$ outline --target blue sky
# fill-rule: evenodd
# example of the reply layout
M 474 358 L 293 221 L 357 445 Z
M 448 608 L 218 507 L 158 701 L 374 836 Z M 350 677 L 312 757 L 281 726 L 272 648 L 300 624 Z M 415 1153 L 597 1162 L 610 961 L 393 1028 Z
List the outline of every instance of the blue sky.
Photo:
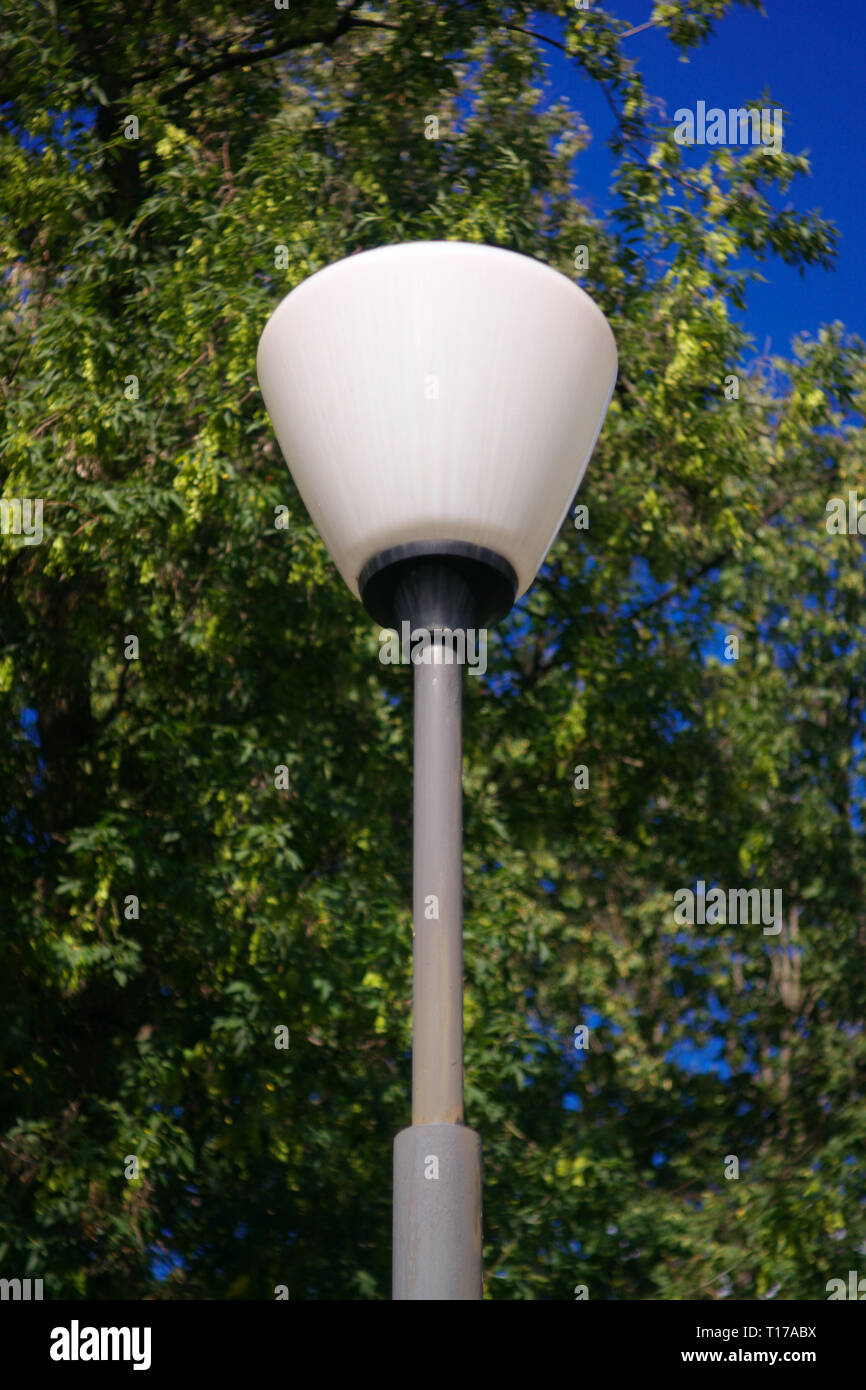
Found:
M 811 178 L 798 180 L 777 200 L 782 207 L 790 201 L 797 210 L 818 209 L 841 233 L 836 272 L 810 269 L 803 278 L 798 271 L 771 260 L 761 267 L 768 283 L 750 286 L 744 324 L 762 353 L 769 338 L 771 352 L 788 356 L 792 337 L 804 331 L 815 337 L 821 324 L 840 321 L 860 336 L 866 336 L 866 279 L 862 258 L 863 228 L 866 223 L 866 184 L 862 176 L 864 92 L 863 64 L 866 51 L 866 0 L 764 0 L 765 16 L 736 7 L 715 25 L 715 36 L 681 63 L 677 51 L 662 32 L 650 28 L 624 41 L 625 51 L 636 60 L 648 93 L 663 100 L 672 123 L 677 107 L 695 108 L 698 100 L 726 109 L 757 101 L 765 93 L 786 111 L 784 149 L 810 158 Z M 582 76 L 566 56 L 544 44 L 544 56 L 556 95 L 566 96 L 593 132 L 592 146 L 579 156 L 576 166 L 580 195 L 589 198 L 596 214 L 608 210 L 613 161 L 606 144 L 614 126 L 610 109 L 596 84 Z M 653 0 L 606 0 L 605 8 L 635 27 L 648 21 Z M 558 31 L 550 19 L 534 27 L 552 36 Z

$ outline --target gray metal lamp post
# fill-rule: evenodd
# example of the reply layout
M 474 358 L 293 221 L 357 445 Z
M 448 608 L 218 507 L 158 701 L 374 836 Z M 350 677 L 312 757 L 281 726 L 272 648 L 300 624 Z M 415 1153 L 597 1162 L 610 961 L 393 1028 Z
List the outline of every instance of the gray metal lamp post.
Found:
M 481 1139 L 463 1121 L 461 637 L 501 619 L 529 587 L 555 538 L 588 463 L 614 389 L 618 358 L 610 326 L 594 303 L 566 277 L 527 256 L 472 243 L 419 241 L 364 252 L 328 266 L 297 286 L 276 309 L 261 336 L 257 365 L 263 397 L 300 495 L 346 583 L 376 622 L 413 638 L 415 720 L 413 896 L 414 943 L 412 1125 L 397 1135 L 394 1148 L 394 1300 L 472 1300 L 481 1298 Z

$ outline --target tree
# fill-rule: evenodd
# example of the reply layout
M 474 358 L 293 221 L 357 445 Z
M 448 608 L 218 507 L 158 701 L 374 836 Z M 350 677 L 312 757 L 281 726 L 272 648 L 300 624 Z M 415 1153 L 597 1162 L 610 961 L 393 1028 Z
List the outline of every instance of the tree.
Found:
M 707 147 L 700 163 L 653 114 L 622 23 L 603 9 L 517 3 L 229 5 L 73 3 L 60 10 L 12 1 L 3 38 L 0 230 L 8 296 L 0 317 L 5 499 L 44 499 L 44 542 L 3 534 L 1 650 L 4 1073 L 0 1245 L 3 1268 L 48 1277 L 47 1297 L 256 1298 L 385 1298 L 390 1284 L 390 1141 L 408 1119 L 410 1020 L 410 673 L 379 664 L 377 634 L 343 588 L 279 458 L 254 379 L 255 344 L 268 314 L 295 283 L 339 257 L 390 241 L 442 237 L 490 242 L 538 257 L 580 281 L 613 321 L 620 352 L 620 382 L 582 496 L 589 528 L 564 527 L 537 585 L 491 643 L 489 678 L 465 683 L 467 1118 L 484 1140 L 487 1297 L 568 1299 L 584 1283 L 591 1298 L 825 1297 L 825 1281 L 854 1265 L 864 1230 L 864 1087 L 862 878 L 863 560 L 857 537 L 826 530 L 826 501 L 862 480 L 863 347 L 834 325 L 798 345 L 793 361 L 757 361 L 734 316 L 749 292 L 744 257 L 830 266 L 836 234 L 820 217 L 776 205 L 807 160 L 785 149 Z M 603 88 L 617 116 L 616 217 L 591 215 L 579 181 L 586 128 L 563 100 L 544 105 L 543 53 L 556 45 Z M 676 925 L 673 893 L 696 883 L 784 889 L 784 927 Z M 728 0 L 655 5 L 651 19 L 683 52 L 709 37 Z

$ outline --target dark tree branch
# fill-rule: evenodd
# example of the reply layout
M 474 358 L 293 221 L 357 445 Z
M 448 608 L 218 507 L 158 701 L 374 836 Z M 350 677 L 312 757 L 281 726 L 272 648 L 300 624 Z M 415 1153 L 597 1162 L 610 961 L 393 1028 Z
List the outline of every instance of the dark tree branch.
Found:
M 227 54 L 166 89 L 159 97 L 160 103 L 164 103 L 183 94 L 190 89 L 214 76 L 240 66 L 244 67 L 274 59 L 287 53 L 319 43 L 330 45 L 351 29 L 366 28 L 391 30 L 399 33 L 400 26 L 392 23 L 356 16 L 353 11 L 363 0 L 353 0 L 333 26 L 281 41 L 259 51 L 244 50 Z

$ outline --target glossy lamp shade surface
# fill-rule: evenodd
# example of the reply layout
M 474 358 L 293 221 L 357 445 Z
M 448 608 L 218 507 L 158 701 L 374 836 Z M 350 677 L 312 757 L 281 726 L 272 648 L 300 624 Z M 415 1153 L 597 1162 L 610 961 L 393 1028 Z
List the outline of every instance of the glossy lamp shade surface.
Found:
M 360 573 L 371 559 L 393 547 L 429 542 L 463 542 L 488 549 L 508 561 L 516 575 L 518 597 L 530 586 L 556 535 L 584 473 L 610 402 L 617 373 L 617 348 L 608 322 L 593 301 L 564 275 L 522 254 L 472 243 L 415 241 L 360 253 L 321 269 L 295 288 L 272 313 L 260 340 L 256 365 L 263 398 L 294 482 L 339 571 L 356 597 Z

